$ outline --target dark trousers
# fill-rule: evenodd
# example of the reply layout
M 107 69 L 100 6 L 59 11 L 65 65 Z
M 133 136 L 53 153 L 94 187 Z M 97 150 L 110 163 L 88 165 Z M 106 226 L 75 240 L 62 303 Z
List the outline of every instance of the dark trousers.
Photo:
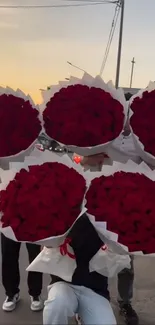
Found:
M 8 296 L 12 296 L 19 292 L 20 275 L 19 268 L 19 255 L 21 243 L 13 241 L 7 238 L 2 234 L 1 235 L 1 240 L 2 262 L 2 282 L 6 292 L 7 297 Z M 42 286 L 42 274 L 38 272 L 28 272 L 28 280 L 27 278 L 28 284 L 29 294 L 32 296 L 38 296 L 41 294 Z M 31 244 L 27 243 L 26 245 L 28 253 L 29 261 L 30 264 L 36 257 L 40 252 L 40 247 L 39 245 Z
M 118 301 L 120 305 L 130 303 L 132 299 L 133 295 L 133 291 L 134 273 L 133 256 L 131 256 L 131 268 L 129 269 L 125 269 L 121 271 L 118 275 Z

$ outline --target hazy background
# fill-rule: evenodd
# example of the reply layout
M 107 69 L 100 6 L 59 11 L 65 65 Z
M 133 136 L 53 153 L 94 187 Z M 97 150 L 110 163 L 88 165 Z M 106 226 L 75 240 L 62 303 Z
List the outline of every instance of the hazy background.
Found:
M 14 88 L 20 88 L 26 92 L 30 93 L 37 102 L 41 102 L 39 88 L 45 88 L 49 85 L 53 84 L 60 80 L 63 80 L 71 74 L 78 76 L 82 74 L 66 64 L 67 60 L 81 67 L 94 76 L 99 73 L 114 13 L 115 6 L 111 4 L 106 5 L 69 8 L 33 9 L 29 10 L 17 9 L 0 9 L 0 38 L 1 42 L 0 59 L 0 84 L 4 86 L 7 85 Z M 145 87 L 150 80 L 155 80 L 155 44 L 154 40 L 155 32 L 155 0 L 125 0 L 125 15 L 121 73 L 120 82 L 121 86 L 129 86 L 131 63 L 132 58 L 134 55 L 136 60 L 135 73 L 133 87 Z M 105 80 L 115 79 L 116 62 L 118 41 L 118 23 L 105 71 L 103 76 Z M 58 4 L 67 3 L 67 1 L 53 0 L 0 0 L 0 5 L 29 5 Z

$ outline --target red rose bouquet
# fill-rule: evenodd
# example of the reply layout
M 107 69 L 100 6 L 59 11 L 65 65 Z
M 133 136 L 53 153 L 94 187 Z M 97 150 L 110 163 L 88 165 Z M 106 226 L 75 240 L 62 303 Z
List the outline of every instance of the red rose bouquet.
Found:
M 1 220 L 2 226 L 0 230 L 6 236 L 14 240 L 30 242 L 35 242 L 48 245 L 57 246 L 62 243 L 67 234 L 68 231 L 78 217 L 83 214 L 82 205 L 86 187 L 85 179 L 75 169 L 70 168 L 66 165 L 59 162 L 53 162 L 40 163 L 38 159 L 36 166 L 36 160 L 33 156 L 30 160 L 32 165 L 26 166 L 24 163 L 24 168 L 17 172 L 10 182 L 7 180 L 8 185 L 4 183 L 4 176 L 2 179 L 2 183 L 0 195 L 0 209 L 2 216 Z M 53 160 L 55 160 L 55 155 L 53 155 Z M 44 154 L 41 160 L 44 160 Z M 65 156 L 62 161 L 65 162 Z
M 130 104 L 131 114 L 130 123 L 132 130 L 134 134 L 135 143 L 137 151 L 143 160 L 150 164 L 151 165 L 155 166 L 155 130 L 154 126 L 155 110 L 154 108 L 155 104 L 155 83 L 150 83 L 150 84 L 146 89 L 142 91 L 132 98 Z
M 32 145 L 37 138 L 41 130 L 41 123 L 39 119 L 39 112 L 32 101 L 30 97 L 25 95 L 21 90 L 14 91 L 9 88 L 0 88 L 0 119 L 1 123 L 0 130 L 0 165 L 4 168 L 8 168 L 7 164 L 11 161 L 15 161 L 24 160 L 24 152 L 28 155 L 32 148 Z
M 153 174 L 150 171 L 146 173 L 149 167 L 146 167 L 145 175 L 138 173 L 144 171 L 132 163 L 133 167 L 132 169 L 128 169 L 129 164 L 123 167 L 124 171 L 116 171 L 122 168 L 115 169 L 116 172 L 112 175 L 101 176 L 92 180 L 90 187 L 86 195 L 88 213 L 94 216 L 96 223 L 100 222 L 107 225 L 107 230 L 118 235 L 118 239 L 115 235 L 114 241 L 126 246 L 131 253 L 141 251 L 146 254 L 155 253 L 155 209 L 154 202 L 155 182 L 146 176 L 147 175 L 153 178 Z M 107 232 L 103 229 L 103 235 Z M 134 172 L 130 172 L 133 168 Z M 129 172 L 125 171 L 129 170 Z
M 99 153 L 105 151 L 110 142 L 119 136 L 123 128 L 126 111 L 126 102 L 121 90 L 117 90 L 109 84 L 107 86 L 100 77 L 93 78 L 87 75 L 84 75 L 83 79 L 75 82 L 72 79 L 67 86 L 65 82 L 64 88 L 59 87 L 58 92 L 54 93 L 56 88 L 47 91 L 47 96 L 43 95 L 45 100 L 44 105 L 43 118 L 45 131 L 48 136 L 62 144 L 66 145 L 72 151 L 85 156 Z

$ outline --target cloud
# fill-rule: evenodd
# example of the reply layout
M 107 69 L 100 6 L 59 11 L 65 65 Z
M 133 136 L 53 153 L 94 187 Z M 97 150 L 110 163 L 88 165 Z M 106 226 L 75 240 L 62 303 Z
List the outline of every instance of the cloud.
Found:
M 17 30 L 19 26 L 17 25 L 19 24 L 5 22 L 1 21 L 3 22 L 0 22 L 0 29 L 2 29 L 9 30 L 7 29 L 12 30 Z

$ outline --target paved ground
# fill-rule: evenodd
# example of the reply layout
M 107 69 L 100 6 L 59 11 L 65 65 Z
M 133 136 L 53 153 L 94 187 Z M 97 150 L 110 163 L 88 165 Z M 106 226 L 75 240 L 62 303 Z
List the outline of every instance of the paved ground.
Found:
M 136 258 L 135 265 L 135 272 L 136 274 L 134 299 L 133 304 L 139 314 L 140 318 L 140 325 L 155 325 L 155 258 L 144 258 L 140 257 Z M 21 250 L 21 258 L 20 262 L 21 268 L 21 294 L 22 300 L 19 305 L 18 309 L 14 312 L 9 314 L 4 312 L 0 310 L 0 325 L 37 325 L 42 324 L 42 313 L 34 313 L 30 311 L 29 304 L 29 298 L 27 294 L 26 273 L 25 269 L 27 265 L 27 254 L 24 246 Z M 113 305 L 117 316 L 116 291 L 116 283 L 115 278 L 110 284 L 110 289 L 112 296 Z M 0 306 L 4 299 L 4 292 L 2 286 L 0 286 Z M 44 292 L 43 293 L 46 298 L 46 286 L 48 282 L 49 278 L 45 276 Z M 118 318 L 118 325 L 123 324 L 123 322 Z

